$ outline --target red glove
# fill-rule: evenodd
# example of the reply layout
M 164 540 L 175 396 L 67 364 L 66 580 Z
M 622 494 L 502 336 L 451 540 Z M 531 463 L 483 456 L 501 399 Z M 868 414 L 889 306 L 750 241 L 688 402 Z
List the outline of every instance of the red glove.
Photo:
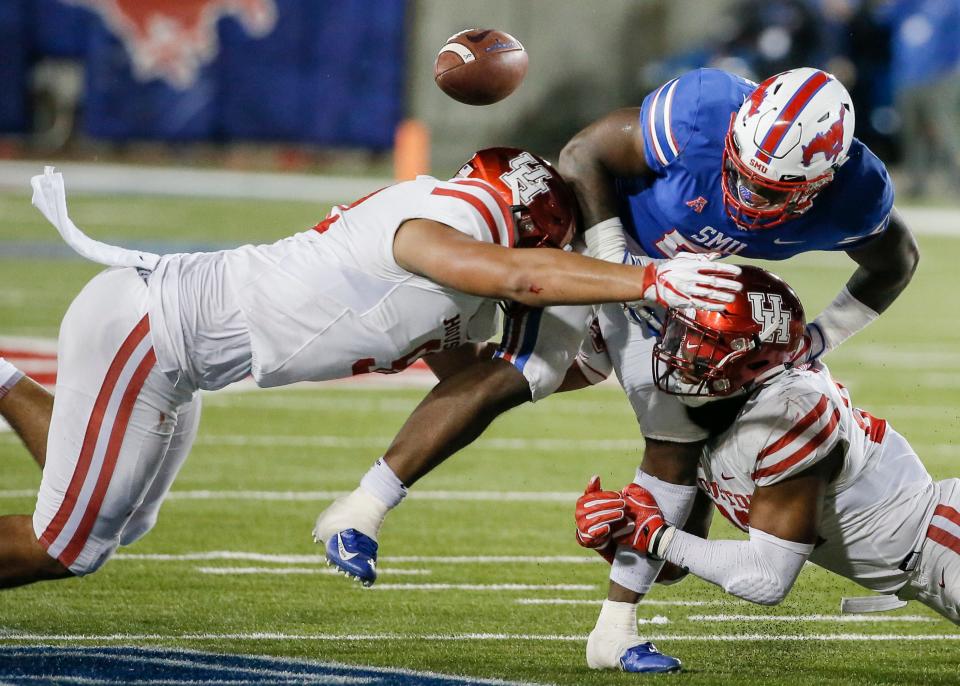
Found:
M 633 529 L 632 519 L 628 518 L 623 497 L 618 491 L 602 491 L 599 476 L 592 476 L 582 496 L 578 499 L 575 512 L 577 542 L 584 547 L 594 549 L 612 564 L 616 548 L 615 539 L 627 536 Z
M 617 538 L 617 542 L 631 547 L 654 560 L 663 560 L 662 554 L 673 535 L 673 527 L 666 524 L 661 511 L 653 495 L 643 487 L 635 483 L 630 483 L 622 493 L 629 516 L 635 523 L 635 528 L 629 535 Z

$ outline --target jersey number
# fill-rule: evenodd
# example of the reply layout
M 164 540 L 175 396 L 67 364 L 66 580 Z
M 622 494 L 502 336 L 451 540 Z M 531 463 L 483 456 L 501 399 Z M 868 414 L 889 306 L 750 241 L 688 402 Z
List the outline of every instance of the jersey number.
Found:
M 686 238 L 675 229 L 659 238 L 655 245 L 660 252 L 670 258 L 674 257 L 678 254 L 684 252 L 696 253 L 705 251 L 704 249 Z
M 352 374 L 357 375 L 375 372 L 389 374 L 397 373 L 404 370 L 415 361 L 424 355 L 440 349 L 441 345 L 441 339 L 432 339 L 422 344 L 404 356 L 393 361 L 389 368 L 375 367 L 376 362 L 375 358 L 363 358 L 355 362 L 352 367 Z

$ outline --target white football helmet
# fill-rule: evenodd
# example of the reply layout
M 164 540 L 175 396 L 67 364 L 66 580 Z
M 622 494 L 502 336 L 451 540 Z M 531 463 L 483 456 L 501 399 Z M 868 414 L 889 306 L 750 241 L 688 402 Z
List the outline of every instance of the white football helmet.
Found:
M 809 210 L 817 193 L 832 180 L 834 173 L 847 159 L 853 136 L 855 119 L 852 101 L 845 87 L 831 74 L 812 68 L 800 68 L 776 74 L 762 82 L 744 102 L 732 119 L 725 142 L 722 183 L 727 212 L 742 229 L 758 229 L 776 226 Z

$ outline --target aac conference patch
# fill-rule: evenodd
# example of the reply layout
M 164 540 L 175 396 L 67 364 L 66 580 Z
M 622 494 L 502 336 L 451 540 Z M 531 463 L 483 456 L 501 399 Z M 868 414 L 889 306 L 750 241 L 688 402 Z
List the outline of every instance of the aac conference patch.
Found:
M 221 654 L 175 649 L 124 647 L 69 647 L 47 646 L 28 647 L 0 646 L 0 683 L 17 685 L 58 684 L 161 684 L 173 686 L 177 684 L 294 684 L 303 685 L 326 684 L 352 684 L 378 686 L 467 686 L 474 684 L 506 684 L 501 681 L 450 676 L 426 672 L 314 662 L 299 659 L 262 656 Z

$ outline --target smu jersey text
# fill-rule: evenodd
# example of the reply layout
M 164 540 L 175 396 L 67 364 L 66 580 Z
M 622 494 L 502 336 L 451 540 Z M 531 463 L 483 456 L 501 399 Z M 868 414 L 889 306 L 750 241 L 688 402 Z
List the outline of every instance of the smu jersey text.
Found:
M 770 229 L 744 230 L 737 226 L 725 211 L 721 182 L 723 143 L 733 115 L 757 85 L 717 69 L 698 69 L 666 83 L 645 98 L 640 113 L 646 163 L 657 176 L 651 184 L 639 178 L 617 178 L 620 213 L 625 227 L 650 257 L 671 257 L 680 252 L 717 252 L 751 258 L 784 259 L 809 250 L 849 250 L 861 246 L 885 229 L 893 203 L 893 186 L 881 161 L 858 140 L 853 140 L 848 159 L 814 201 L 812 209 L 781 225 Z

